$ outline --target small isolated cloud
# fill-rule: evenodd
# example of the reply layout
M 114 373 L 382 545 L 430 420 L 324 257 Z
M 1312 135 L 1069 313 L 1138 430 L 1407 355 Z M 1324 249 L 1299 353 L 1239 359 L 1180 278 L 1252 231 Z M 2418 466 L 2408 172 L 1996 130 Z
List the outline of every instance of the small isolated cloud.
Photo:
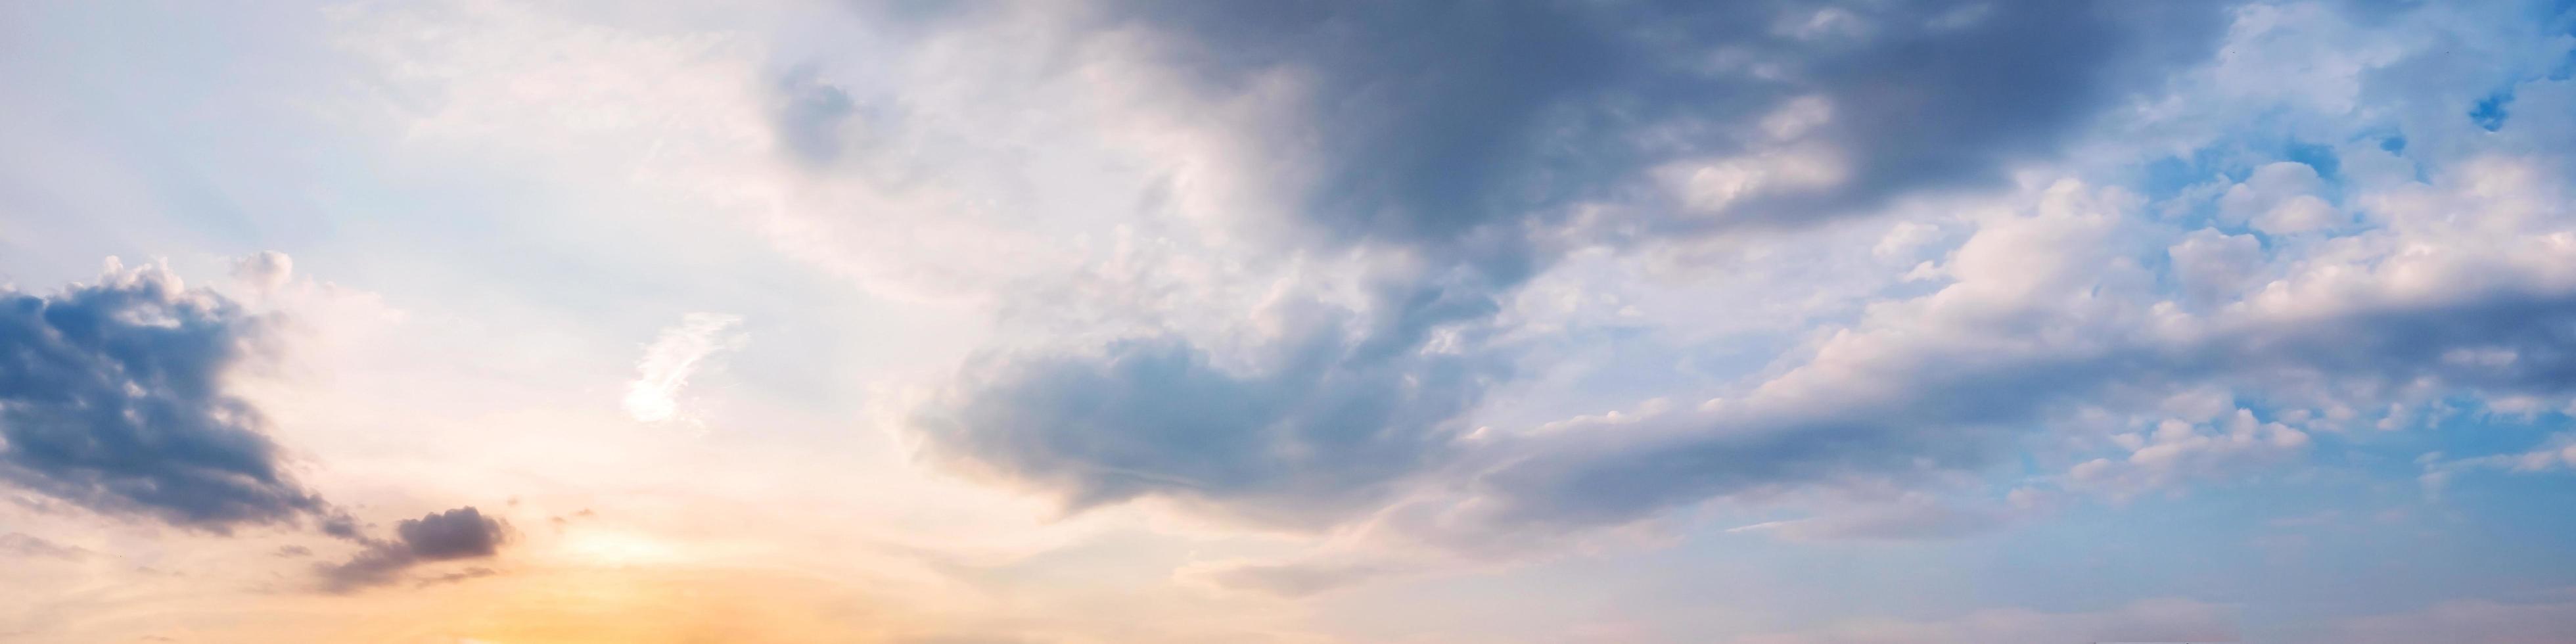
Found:
M 743 321 L 740 316 L 704 312 L 687 314 L 678 325 L 664 329 L 638 362 L 638 377 L 630 385 L 624 401 L 624 409 L 634 419 L 645 422 L 659 422 L 688 418 L 682 412 L 679 396 L 689 379 L 714 356 L 740 347 L 748 336 L 733 330 Z
M 381 541 L 369 540 L 367 548 L 343 563 L 318 565 L 324 589 L 337 594 L 397 582 L 405 571 L 422 564 L 494 556 L 507 540 L 506 524 L 495 518 L 485 516 L 474 507 L 468 506 L 403 521 L 396 526 L 396 539 Z M 431 578 L 431 583 L 455 581 L 492 574 L 487 570 L 479 575 L 469 569 L 462 578 L 454 574 Z

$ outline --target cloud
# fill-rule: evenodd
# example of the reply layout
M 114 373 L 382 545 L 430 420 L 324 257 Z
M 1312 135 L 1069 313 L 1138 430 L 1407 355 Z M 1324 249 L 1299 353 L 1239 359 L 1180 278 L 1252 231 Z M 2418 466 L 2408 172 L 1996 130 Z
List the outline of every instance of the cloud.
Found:
M 325 591 L 336 593 L 345 593 L 397 582 L 405 571 L 423 564 L 494 556 L 508 539 L 506 524 L 495 518 L 485 516 L 473 507 L 469 506 L 400 521 L 393 540 L 368 540 L 365 548 L 344 563 L 316 565 Z M 460 580 L 491 574 L 487 571 L 460 577 L 450 575 L 433 578 L 431 582 Z
M 40 558 L 64 560 L 79 560 L 89 556 L 92 552 L 80 547 L 61 544 L 23 533 L 12 532 L 0 535 L 0 555 L 12 558 Z
M 1382 343 L 1389 335 L 1346 336 L 1338 319 L 1309 322 L 1258 367 L 1229 369 L 1187 342 L 1167 338 L 1118 341 L 1096 355 L 1002 356 L 962 376 L 960 386 L 917 411 L 913 424 L 933 458 L 1057 495 L 1068 509 L 1078 510 L 1152 494 L 1207 504 L 1222 513 L 1269 523 L 1315 525 L 1375 504 L 1395 480 L 1421 471 L 1464 429 L 1456 418 L 1481 395 L 1495 368 L 1468 356 L 1428 354 Z
M 2460 401 L 2528 409 L 2563 408 L 2575 394 L 2576 220 L 2568 208 L 2569 158 L 2534 142 L 2565 139 L 2555 120 L 2523 112 L 2490 137 L 2394 153 L 2363 137 L 2379 124 L 2345 124 L 2325 139 L 2361 141 L 2299 163 L 2256 154 L 2208 196 L 2211 216 L 2149 213 L 2150 201 L 2121 184 L 2055 179 L 2067 166 L 2035 171 L 2012 190 L 1959 198 L 1940 241 L 1960 240 L 1917 273 L 1932 283 L 1854 303 L 1852 313 L 1738 382 L 1670 395 L 1711 401 L 1653 413 L 1471 430 L 1460 419 L 1484 409 L 1519 347 L 1491 342 L 1502 320 L 1472 307 L 1409 315 L 1408 292 L 1459 303 L 1502 300 L 1555 260 L 1551 243 L 1590 233 L 1599 221 L 1546 212 L 1541 198 L 1506 207 L 1463 198 L 1439 220 L 1403 205 L 1443 203 L 1377 184 L 1334 185 L 1336 133 L 1367 122 L 1312 125 L 1322 152 L 1284 145 L 1321 169 L 1285 211 L 1325 239 L 1314 247 L 1398 248 L 1423 265 L 1414 285 L 1467 274 L 1448 289 L 1374 291 L 1333 324 L 1295 325 L 1256 309 L 1244 333 L 1167 334 L 1064 349 L 995 353 L 963 373 L 915 421 L 936 461 L 1058 496 L 1072 509 L 1153 496 L 1239 518 L 1291 507 L 1301 527 L 1339 526 L 1390 550 L 1424 547 L 1473 562 L 1529 555 L 1715 500 L 1763 500 L 1814 489 L 1936 486 L 2015 464 L 2010 454 L 2035 433 L 2072 446 L 2037 485 L 2113 498 L 2248 477 L 2305 461 L 2319 432 L 2414 424 L 2407 406 Z M 2015 510 L 1903 504 L 1778 523 L 1762 529 L 1793 539 L 1909 539 L 1964 534 Z M 1298 595 L 1412 570 L 1324 557 L 1197 567 L 1191 574 L 1222 586 Z M 1218 54 L 1195 82 L 1247 84 L 1268 69 L 1316 87 L 1375 87 L 1375 80 L 1337 80 L 1276 33 L 1210 36 L 1242 51 Z M 1739 224 L 1775 206 L 1826 219 L 1871 202 L 1753 192 L 1691 212 L 1729 224 L 1624 227 L 1638 244 L 1685 241 Z M 1682 188 L 1730 188 L 1729 162 L 1772 168 L 1804 148 L 1752 140 L 1695 166 L 1665 159 L 1601 173 L 1606 185 L 1676 167 Z M 1829 89 L 1742 112 L 1761 136 L 1824 137 L 1850 115 Z M 1337 376 L 1289 366 L 1327 363 L 1369 396 L 1323 399 L 1325 407 L 1361 403 L 1396 412 L 1325 426 L 1291 410 Z M 1316 9 L 1329 39 L 1366 37 L 1366 21 Z M 1454 181 L 1511 184 L 1509 162 L 1479 160 Z M 1405 177 L 1405 165 L 1352 152 L 1352 176 Z M 1926 171 L 1906 194 L 1975 181 Z M 2177 396 L 2219 391 L 2207 409 L 2170 410 Z M 1692 208 L 1608 210 L 1606 218 L 1675 216 Z M 2528 80 L 2520 93 L 2544 97 L 2570 83 Z M 1545 181 L 1580 181 L 1600 167 L 1577 164 Z M 1395 359 L 1354 359 L 1360 346 L 1392 348 Z M 2170 151 L 2114 148 L 2102 154 L 2159 158 Z M 2164 125 L 2151 112 L 2110 131 Z M 1403 97 L 1355 90 L 1357 103 Z
M 2576 603 L 2507 603 L 2484 600 L 2460 600 L 2440 603 L 2417 611 L 2352 619 L 2337 626 L 2327 640 L 2343 644 L 2393 644 L 2434 641 L 2468 644 L 2546 644 L 2564 641 L 2571 629 L 2576 629 Z
M 2522 474 L 2548 472 L 2563 469 L 2576 469 L 2576 433 L 2560 432 L 2551 435 L 2535 447 L 2521 452 L 2448 460 L 2444 460 L 2441 453 L 2429 453 L 2418 459 L 2424 471 L 2418 478 L 2428 494 L 2438 495 L 2452 478 L 2463 472 L 2478 470 L 2498 470 Z
M 1947 621 L 1882 621 L 1856 622 L 1804 631 L 1750 636 L 1724 640 L 1733 644 L 1984 644 L 1996 642 L 2152 642 L 2235 641 L 2237 634 L 2235 611 L 2223 606 L 2182 599 L 2146 600 L 2106 612 L 2052 613 L 2017 608 L 1980 611 Z
M 1766 522 L 1729 529 L 1730 533 L 1751 532 L 1769 533 L 1791 541 L 1911 541 L 1962 537 L 2000 530 L 2027 517 L 2035 509 L 2026 505 L 2006 506 L 1991 504 L 1951 503 L 1916 494 L 1892 502 L 1866 504 L 1810 518 Z
M 2189 303 L 2201 306 L 2223 303 L 2243 291 L 2247 284 L 2263 266 L 2265 258 L 2260 241 L 2250 235 L 2229 235 L 2210 229 L 2203 229 L 2189 234 L 2167 251 L 2173 265 L 2173 276 L 2180 283 Z
M 1560 208 L 1645 186 L 1652 169 L 1760 155 L 1790 143 L 1810 144 L 1841 166 L 1836 178 L 1720 205 L 1723 218 L 1784 223 L 1846 214 L 1917 187 L 1995 179 L 1998 162 L 2039 153 L 2101 106 L 2159 78 L 2165 68 L 2201 58 L 2221 16 L 2207 3 L 2027 2 L 1876 3 L 1832 8 L 1839 30 L 1778 28 L 1782 21 L 1814 23 L 1818 8 L 1791 3 L 1331 3 L 1262 8 L 1181 2 L 1124 2 L 1107 4 L 1105 22 L 1158 34 L 1176 75 L 1199 92 L 1222 95 L 1283 76 L 1297 91 L 1283 121 L 1249 125 L 1268 146 L 1303 158 L 1288 211 L 1336 235 L 1440 248 L 1482 229 L 1554 224 L 1569 212 Z
M 638 378 L 630 383 L 623 405 L 628 414 L 640 422 L 658 422 L 688 418 L 681 412 L 679 396 L 689 379 L 715 356 L 741 346 L 747 337 L 732 330 L 743 321 L 739 316 L 711 313 L 689 313 L 677 325 L 664 329 L 637 363 Z
M 1528 435 L 1477 478 L 1478 511 L 1501 524 L 1456 530 L 1475 534 L 1517 525 L 1616 525 L 1677 505 L 1778 486 L 1907 477 L 1980 466 L 1997 451 L 1999 435 L 2084 408 L 2144 411 L 2174 393 L 2211 385 L 2316 419 L 2338 410 L 2466 392 L 2488 398 L 2563 397 L 2576 390 L 2563 331 L 2576 315 L 2576 255 L 2516 251 L 2522 229 L 2495 227 L 2526 194 L 2556 191 L 2534 176 L 2476 163 L 2423 184 L 2389 187 L 2439 204 L 2442 212 L 2484 212 L 2490 216 L 2412 231 L 2414 243 L 2386 245 L 2387 255 L 2342 256 L 2231 295 L 2232 304 L 2200 317 L 2165 306 L 2136 248 L 2132 199 L 2064 184 L 2050 190 L 2030 216 L 1990 222 L 1947 260 L 1953 283 L 1925 297 L 1876 304 L 1859 324 L 1829 332 L 1805 362 L 1720 403 L 1633 423 L 1574 427 Z M 2294 454 L 2309 443 L 2305 432 L 2242 410 L 2225 419 L 2149 420 L 2156 427 L 2122 448 L 2127 457 L 2078 466 L 2074 483 L 2131 489 Z M 2576 221 L 2552 217 L 2540 230 L 2565 230 Z M 2416 280 L 2426 273 L 2452 276 L 2429 283 Z
M 1306 561 L 1279 563 L 1248 561 L 1193 563 L 1176 571 L 1174 577 L 1225 589 L 1256 592 L 1283 597 L 1307 597 L 1378 578 L 1407 572 L 1415 567 L 1392 561 L 1348 559 L 1337 561 Z
M 1768 3 L 1325 4 L 1270 7 L 1142 2 L 1109 4 L 1072 22 L 1147 35 L 1148 60 L 1181 86 L 1184 106 L 1243 96 L 1276 99 L 1259 110 L 1192 110 L 1162 119 L 1218 119 L 1220 129 L 1273 160 L 1232 166 L 1296 232 L 1278 243 L 1328 254 L 1353 249 L 1396 267 L 1325 328 L 1291 321 L 1244 361 L 1210 347 L 1207 337 L 1148 328 L 1107 343 L 992 353 L 946 388 L 913 423 L 938 461 L 1055 494 L 1076 509 L 1146 496 L 1172 497 L 1240 516 L 1285 513 L 1326 521 L 1369 508 L 1393 482 L 1453 460 L 1465 413 L 1477 406 L 1511 352 L 1485 341 L 1505 298 L 1572 244 L 1627 244 L 1746 228 L 1770 228 L 1849 216 L 1913 191 L 1999 181 L 2002 163 L 2048 153 L 2048 144 L 2103 105 L 2203 52 L 2217 15 L 2198 3 L 1999 3 L 1969 15 L 1966 2 L 1853 7 L 1856 35 L 1768 28 L 1788 10 Z M 1777 181 L 1711 175 L 1811 158 L 1820 170 Z M 1718 203 L 1670 193 L 1665 176 L 1681 176 L 1684 193 L 1715 180 L 1737 194 Z
M 2275 162 L 2256 168 L 2247 180 L 2230 188 L 2219 199 L 2219 213 L 2222 218 L 2239 225 L 2251 224 L 2253 228 L 2272 234 L 2299 233 L 2334 227 L 2345 223 L 2345 217 L 2320 195 L 2326 186 L 2314 167 L 2299 162 Z
M 822 82 L 816 78 L 816 68 L 807 66 L 792 71 L 780 80 L 778 90 L 780 99 L 774 122 L 777 137 L 789 153 L 808 164 L 828 164 L 838 159 L 845 144 L 846 130 L 859 114 L 859 107 L 844 89 Z
M 2210 54 L 2218 19 L 2235 17 L 2234 39 L 2340 7 L 2101 2 L 1743 3 L 1314 4 L 1256 6 L 1140 2 L 940 12 L 918 28 L 939 33 L 900 65 L 788 75 L 757 119 L 789 160 L 863 199 L 812 199 L 730 172 L 663 171 L 758 186 L 736 200 L 826 211 L 783 235 L 865 256 L 925 260 L 910 273 L 961 273 L 1041 338 L 1010 337 L 969 365 L 909 418 L 928 461 L 1055 497 L 1074 510 L 1151 497 L 1269 523 L 1320 524 L 1419 515 L 1441 539 L 1615 527 L 1709 500 L 1863 481 L 1915 483 L 1995 464 L 2027 433 L 2058 432 L 2088 452 L 2050 483 L 2118 493 L 2236 475 L 2299 457 L 2308 434 L 2371 421 L 2394 402 L 2565 394 L 2565 223 L 2546 110 L 2518 108 L 2490 139 L 2443 141 L 2405 121 L 2410 153 L 2374 152 L 2406 118 L 2463 119 L 2439 92 L 2419 93 L 2377 44 L 2355 54 L 2233 40 L 2213 65 L 2167 74 Z M 1656 394 L 1721 401 L 1632 422 L 1472 425 L 1523 348 L 1493 341 L 1501 303 L 1573 249 L 1618 253 L 1719 240 L 1791 255 L 1815 249 L 1784 233 L 1967 187 L 2008 192 L 1996 205 L 1971 199 L 1927 234 L 1891 235 L 1886 257 L 1925 265 L 1906 288 L 1871 294 L 1742 381 Z M 2215 216 L 2145 216 L 2117 176 L 2049 185 L 2058 176 L 2175 153 L 2226 158 L 2207 200 Z M 2300 139 L 2336 142 L 2341 168 L 2193 139 L 2196 118 L 2268 131 L 2276 106 Z M 1800 526 L 1818 536 L 1942 533 L 1959 522 L 1922 510 L 1867 517 L 1826 514 Z M 621 106 L 672 84 L 637 73 L 617 84 L 493 82 L 518 87 L 616 87 L 583 103 Z M 2226 418 L 2152 409 L 2178 391 L 2227 390 Z M 1072 166 L 1105 168 L 1100 190 L 1059 190 L 1018 179 Z M 2249 44 L 2289 62 L 2323 60 L 2294 78 L 2246 66 Z M 451 104 L 539 116 L 554 94 L 480 105 L 461 90 Z M 1125 225 L 1102 260 L 1077 240 L 1105 218 Z M 1250 238 L 1251 250 L 1195 245 L 1201 225 Z M 2078 134 L 2111 156 L 2048 166 Z M 883 144 L 853 139 L 881 102 L 891 107 Z M 1693 326 L 1763 316 L 1765 308 L 1727 304 Z M 652 54 L 603 47 L 571 58 L 610 65 Z M 847 222 L 888 225 L 889 235 L 803 234 Z M 2341 90 L 2272 95 L 2339 69 Z M 1120 191 L 1130 166 L 1156 176 L 1150 190 Z M 1337 278 L 1396 266 L 1351 294 Z M 1272 304 L 1309 299 L 1330 314 L 1285 313 Z M 1084 154 L 1146 138 L 1135 157 Z M 462 110 L 442 113 L 453 125 L 485 122 Z
M 262 251 L 245 257 L 235 263 L 231 274 L 258 293 L 265 295 L 275 293 L 286 286 L 293 276 L 293 261 L 287 254 L 275 251 Z
M 2261 423 L 2250 410 L 2239 409 L 2235 415 L 2217 427 L 2203 427 L 2172 418 L 2159 423 L 2153 432 L 2116 435 L 2113 440 L 2131 451 L 2124 460 L 2097 459 L 2078 464 L 2068 472 L 2071 486 L 2110 489 L 2121 495 L 2172 484 L 2187 477 L 2205 477 L 2220 471 L 2243 467 L 2247 461 L 2278 461 L 2299 453 L 2310 444 L 2309 435 L 2278 422 Z
M 163 266 L 125 269 L 112 260 L 100 284 L 76 285 L 47 296 L 0 289 L 0 439 L 0 480 L 99 512 L 150 516 L 180 527 L 222 533 L 238 526 L 285 522 L 326 512 L 325 502 L 293 481 L 258 409 L 227 391 L 225 380 L 233 368 L 265 350 L 267 320 L 210 291 L 187 288 Z
M 500 573 L 496 570 L 484 567 L 471 567 L 463 570 L 434 576 L 422 579 L 417 585 L 424 587 L 441 584 L 459 583 L 465 581 L 493 576 Z

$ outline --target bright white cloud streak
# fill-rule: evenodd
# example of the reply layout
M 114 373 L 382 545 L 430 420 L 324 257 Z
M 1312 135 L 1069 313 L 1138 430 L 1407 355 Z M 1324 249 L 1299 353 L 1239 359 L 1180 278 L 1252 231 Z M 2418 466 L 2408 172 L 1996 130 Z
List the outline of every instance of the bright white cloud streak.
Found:
M 664 329 L 637 363 L 638 378 L 631 382 L 623 402 L 624 410 L 637 421 L 654 423 L 691 418 L 682 413 L 680 395 L 691 377 L 720 354 L 741 347 L 748 335 L 734 329 L 743 321 L 738 315 L 698 312 L 685 315 L 679 324 Z

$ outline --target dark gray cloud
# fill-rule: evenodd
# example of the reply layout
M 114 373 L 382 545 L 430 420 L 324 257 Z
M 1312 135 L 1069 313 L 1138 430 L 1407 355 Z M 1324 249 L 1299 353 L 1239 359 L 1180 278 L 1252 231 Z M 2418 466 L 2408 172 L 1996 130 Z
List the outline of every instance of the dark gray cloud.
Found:
M 410 568 L 427 563 L 494 556 L 506 541 L 508 533 L 504 523 L 469 506 L 426 515 L 418 519 L 407 519 L 396 525 L 394 540 L 367 541 L 367 547 L 345 562 L 316 566 L 325 591 L 343 593 L 397 582 Z M 433 578 L 439 581 L 454 581 L 491 574 L 487 572 L 466 577 Z
M 109 275 L 102 284 L 76 286 L 48 296 L 0 289 L 0 440 L 0 480 L 99 512 L 147 515 L 189 529 L 224 532 L 236 526 L 287 522 L 326 511 L 323 501 L 298 485 L 282 468 L 280 449 L 266 436 L 264 415 L 223 388 L 226 373 L 259 348 L 264 321 L 212 292 L 186 290 L 163 270 L 148 268 Z
M 2000 162 L 2048 153 L 2059 138 L 2112 101 L 2154 86 L 2167 68 L 2205 56 L 2222 16 L 2207 2 L 2027 1 L 1827 2 L 1356 2 L 1216 3 L 1144 0 L 1108 3 L 1109 21 L 1167 35 L 1173 65 L 1213 96 L 1242 92 L 1262 74 L 1291 71 L 1312 86 L 1297 119 L 1263 134 L 1277 150 L 1312 152 L 1320 178 L 1293 212 L 1337 236 L 1445 248 L 1487 226 L 1512 231 L 1557 223 L 1571 202 L 1638 199 L 1647 170 L 1665 162 L 1744 153 L 1763 141 L 1755 122 L 1803 97 L 1822 97 L 1831 108 L 1812 136 L 1841 150 L 1852 165 L 1846 181 L 1733 205 L 1715 221 L 1791 223 L 1852 213 L 1907 190 L 1995 178 Z
M 2209 3 L 2060 2 L 1734 3 L 1588 2 L 1230 3 L 1106 2 L 1101 21 L 1160 34 L 1170 64 L 1195 90 L 1219 97 L 1246 90 L 1263 73 L 1294 73 L 1312 89 L 1289 122 L 1261 124 L 1254 138 L 1316 167 L 1287 210 L 1328 245 L 1388 245 L 1418 254 L 1435 268 L 1381 290 L 1353 331 L 1312 333 L 1269 347 L 1268 367 L 1247 371 L 1213 368 L 1204 350 L 1172 338 L 1128 340 L 1087 352 L 1002 355 L 971 371 L 915 423 L 942 459 L 1062 495 L 1075 509 L 1152 494 L 1224 503 L 1237 512 L 1289 511 L 1307 519 L 1358 509 L 1392 482 L 1455 456 L 1461 415 L 1480 401 L 1502 358 L 1475 339 L 1511 291 L 1554 260 L 1543 233 L 1564 228 L 1575 204 L 1609 202 L 1636 205 L 1644 235 L 1694 234 L 1724 227 L 1788 225 L 1856 213 L 1904 192 L 1993 180 L 2003 162 L 2048 154 L 2058 139 L 2111 101 L 2152 86 L 2168 67 L 2204 57 L 2220 15 Z M 1872 440 L 1879 423 L 1837 418 L 1799 423 L 1815 429 L 1738 438 L 1756 445 L 1649 451 L 1639 471 L 1581 474 L 1549 490 L 1624 497 L 1599 511 L 1668 504 L 1650 497 L 1777 479 L 1763 470 L 1842 456 L 1847 443 Z M 1841 179 L 1812 189 L 1765 193 L 1698 213 L 1654 178 L 1659 166 L 1758 151 L 1776 143 L 1758 122 L 1816 96 L 1831 108 L 1798 135 L 1832 148 L 1847 166 Z M 1736 464 L 1727 455 L 1745 451 L 1815 455 L 1805 460 Z M 1924 400 L 1969 416 L 1987 408 L 1928 394 Z M 1442 329 L 1471 331 L 1435 352 L 1427 340 Z M 1972 382 L 1964 395 L 2001 396 L 2007 385 Z M 2047 373 L 2011 375 L 2047 383 Z

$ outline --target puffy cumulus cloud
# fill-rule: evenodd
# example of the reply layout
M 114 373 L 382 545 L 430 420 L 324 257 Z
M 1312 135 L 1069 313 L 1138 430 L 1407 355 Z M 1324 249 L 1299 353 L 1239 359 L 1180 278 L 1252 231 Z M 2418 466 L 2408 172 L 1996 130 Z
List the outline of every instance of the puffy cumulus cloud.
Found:
M 2067 472 L 2070 486 L 2103 489 L 2122 495 L 2196 478 L 2209 478 L 2225 471 L 2244 469 L 2298 455 L 2310 444 L 2309 435 L 2278 422 L 2260 423 L 2252 411 L 2241 409 L 2215 427 L 2174 419 L 2163 420 L 2150 432 L 2123 433 L 2113 437 L 2113 442 L 2130 453 L 2123 459 L 2100 458 L 2078 464 Z
M 2218 200 L 2219 214 L 2225 221 L 2273 234 L 2299 233 L 2329 228 L 2345 223 L 2346 217 L 2320 195 L 2326 186 L 2314 167 L 2303 163 L 2283 161 L 2268 164 L 2255 168 L 2248 179 L 2229 188 Z
M 267 319 L 212 291 L 188 288 L 166 268 L 156 265 L 125 269 L 112 260 L 100 283 L 75 285 L 49 295 L 0 290 L 0 439 L 0 480 L 99 512 L 149 516 L 180 527 L 222 533 L 239 526 L 286 522 L 328 514 L 326 503 L 293 480 L 278 446 L 267 436 L 261 411 L 227 391 L 225 381 L 232 369 L 263 351 Z M 272 262 L 282 271 L 283 255 Z
M 335 593 L 345 593 L 400 581 L 404 572 L 421 565 L 456 560 L 493 557 L 508 538 L 507 525 L 496 518 L 487 516 L 469 506 L 430 514 L 398 523 L 392 540 L 364 540 L 366 547 L 347 561 L 316 566 L 324 590 Z M 494 574 L 490 569 L 477 567 L 429 578 L 424 583 L 454 582 Z
M 2203 306 L 2224 302 L 2243 292 L 2249 280 L 2258 276 L 2267 259 L 2259 241 L 2251 235 L 2229 235 L 2213 229 L 2202 229 L 2188 234 L 2167 250 L 2172 266 L 2172 277 L 2179 285 L 2188 303 Z
M 2114 610 L 2078 613 L 2051 613 L 2022 609 L 1998 609 L 1975 612 L 1952 620 L 1858 622 L 1798 632 L 1757 635 L 1724 640 L 1736 644 L 1978 644 L 1994 642 L 2149 642 L 2234 641 L 2237 637 L 2236 615 L 2229 607 L 2182 599 L 2140 601 Z

